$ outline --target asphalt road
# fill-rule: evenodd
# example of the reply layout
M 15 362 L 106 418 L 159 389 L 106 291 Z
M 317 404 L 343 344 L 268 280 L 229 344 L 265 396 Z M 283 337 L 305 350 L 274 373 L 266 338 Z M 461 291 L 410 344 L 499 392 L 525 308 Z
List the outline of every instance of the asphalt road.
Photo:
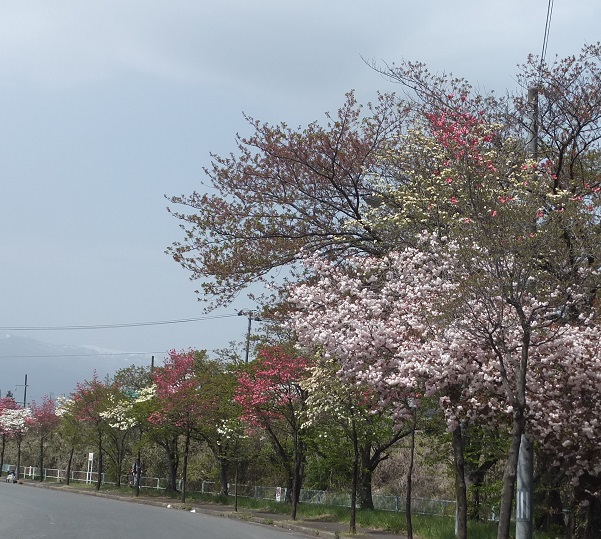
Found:
M 0 482 L 0 539 L 160 539 L 306 539 L 306 536 L 252 523 L 185 511 L 132 503 L 86 495 Z

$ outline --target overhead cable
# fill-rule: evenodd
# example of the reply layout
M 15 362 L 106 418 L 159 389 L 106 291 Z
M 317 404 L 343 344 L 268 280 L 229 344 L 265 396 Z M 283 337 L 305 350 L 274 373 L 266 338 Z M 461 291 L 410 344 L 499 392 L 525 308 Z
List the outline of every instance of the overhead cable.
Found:
M 161 321 L 122 323 L 108 324 L 86 325 L 43 326 L 32 326 L 0 327 L 0 331 L 53 331 L 76 330 L 87 330 L 110 329 L 148 326 L 152 326 L 184 323 L 202 321 L 214 319 L 234 317 L 239 316 L 236 314 L 225 314 L 223 315 L 217 315 L 201 317 Z
M 540 60 L 540 67 L 541 69 L 545 60 L 547 49 L 550 30 L 553 8 L 554 0 L 548 0 L 548 4 L 544 35 L 542 48 Z

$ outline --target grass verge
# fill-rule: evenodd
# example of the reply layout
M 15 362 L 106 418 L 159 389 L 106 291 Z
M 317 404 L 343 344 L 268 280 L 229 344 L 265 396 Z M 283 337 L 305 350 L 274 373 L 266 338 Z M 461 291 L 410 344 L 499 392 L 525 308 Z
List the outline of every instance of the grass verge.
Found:
M 357 525 L 363 528 L 401 533 L 406 531 L 406 514 L 387 511 L 357 509 Z M 454 519 L 440 516 L 413 514 L 412 519 L 414 534 L 421 539 L 454 539 Z M 307 520 L 348 523 L 350 518 L 350 509 L 345 507 L 300 503 L 296 515 L 299 520 Z M 269 514 L 288 514 L 291 508 L 287 503 L 268 500 L 238 497 L 238 505 L 240 512 L 257 511 Z M 197 503 L 234 506 L 234 497 L 192 492 L 186 496 L 186 507 Z M 488 522 L 469 522 L 468 527 L 469 539 L 496 539 L 496 524 Z M 140 489 L 140 497 L 149 498 L 167 498 L 177 502 L 180 498 L 180 492 L 172 493 L 150 489 Z M 116 487 L 112 485 L 101 485 L 101 491 L 131 497 L 135 495 L 134 490 L 129 486 Z M 95 490 L 95 484 L 71 483 L 72 488 Z M 534 539 L 549 539 L 548 535 L 534 532 Z M 266 522 L 272 520 L 266 517 Z

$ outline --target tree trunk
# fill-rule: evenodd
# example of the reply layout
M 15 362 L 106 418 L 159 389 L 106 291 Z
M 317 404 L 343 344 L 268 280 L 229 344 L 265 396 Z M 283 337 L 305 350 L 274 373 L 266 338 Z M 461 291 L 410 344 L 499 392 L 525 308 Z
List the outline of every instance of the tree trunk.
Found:
M 2 443 L 0 453 L 0 476 L 2 475 L 2 471 L 4 463 L 4 459 L 6 440 L 6 435 L 4 432 L 2 435 Z
M 368 509 L 373 510 L 374 508 L 372 490 L 372 482 L 373 472 L 371 462 L 371 444 L 368 443 L 363 445 L 360 449 L 360 453 L 361 463 L 359 471 L 358 484 L 358 490 L 359 506 L 363 509 Z
M 548 491 L 543 499 L 537 500 L 542 510 L 541 514 L 537 517 L 535 524 L 535 529 L 549 533 L 553 530 L 561 530 L 565 536 L 565 528 L 566 524 L 564 519 L 563 508 L 563 504 L 560 492 L 558 488 L 554 487 Z
M 137 457 L 135 463 L 134 468 L 135 466 L 133 481 L 134 479 L 135 495 L 137 497 L 139 497 L 141 478 L 142 471 L 141 464 L 141 452 L 139 448 L 138 450 Z
M 119 456 L 119 451 L 118 449 L 117 457 L 117 461 L 115 464 L 115 484 L 118 489 L 121 485 L 121 477 L 123 469 L 122 462 L 123 462 L 123 458 L 120 454 Z
M 575 511 L 576 515 L 575 528 L 573 537 L 580 539 L 599 539 L 601 536 L 601 497 L 597 494 L 601 489 L 601 477 L 593 476 L 588 473 L 584 473 L 579 479 L 579 483 L 575 490 L 575 498 L 579 505 L 578 509 Z
M 523 414 L 515 411 L 511 434 L 509 452 L 503 476 L 499 521 L 497 535 L 497 539 L 509 539 L 510 535 L 511 517 L 514 497 L 517 472 L 517 466 L 521 439 L 524 429 L 524 419 Z
M 169 473 L 167 490 L 171 492 L 177 492 L 177 459 L 172 450 L 168 451 L 168 452 L 168 463 Z
M 453 432 L 452 445 L 453 449 L 455 472 L 455 484 L 456 512 L 455 533 L 456 539 L 467 539 L 467 492 L 465 478 L 464 446 L 461 426 L 459 424 Z
M 218 459 L 220 471 L 220 495 L 227 497 L 229 493 L 228 478 L 228 474 L 230 463 L 229 459 L 223 457 L 219 457 Z
M 240 461 L 236 460 L 235 475 L 235 512 L 239 511 L 238 510 L 238 480 L 239 474 L 238 476 L 239 468 L 239 462 Z
M 179 463 L 178 458 L 177 438 L 176 436 L 173 440 L 164 439 L 156 442 L 165 450 L 166 453 L 168 468 L 167 492 L 177 492 L 177 471 Z
M 142 429 L 139 429 L 139 436 L 137 454 L 136 462 L 137 468 L 137 472 L 135 476 L 135 496 L 139 498 L 140 488 L 141 476 L 142 472 L 141 463 L 141 458 L 142 436 Z
M 39 480 L 41 483 L 44 479 L 44 437 L 42 434 L 40 437 L 40 456 L 39 461 L 40 475 Z
M 287 470 L 287 475 L 286 479 L 287 483 L 286 485 L 285 502 L 292 505 L 293 503 L 294 480 L 294 474 L 292 469 Z
M 356 514 L 357 498 L 358 484 L 360 451 L 359 450 L 355 423 L 353 420 L 352 429 L 353 455 L 352 475 L 351 498 L 350 517 L 349 530 L 350 534 L 356 534 Z
M 101 486 L 102 481 L 103 461 L 103 457 L 102 452 L 103 454 L 102 439 L 102 433 L 99 433 L 98 448 L 98 474 L 96 486 L 96 490 L 99 491 Z
M 522 325 L 522 347 L 519 368 L 515 374 L 515 393 L 510 401 L 513 407 L 513 415 L 509 451 L 503 477 L 501 498 L 499 514 L 499 522 L 497 532 L 497 539 L 510 539 L 511 517 L 515 494 L 519 454 L 522 436 L 525 431 L 526 387 L 526 378 L 528 363 L 531 332 L 527 318 L 522 309 L 514 305 Z M 511 387 L 503 361 L 501 362 L 501 374 L 505 387 Z
M 17 440 L 17 462 L 16 473 L 15 477 L 18 481 L 19 477 L 19 473 L 21 460 L 21 441 L 18 437 Z
M 561 469 L 553 465 L 539 456 L 539 468 L 543 470 L 542 474 L 537 480 L 539 488 L 535 489 L 533 505 L 541 508 L 541 509 L 535 520 L 535 529 L 551 533 L 552 530 L 562 530 L 562 535 L 566 535 L 567 531 L 564 516 L 564 507 L 561 494 L 560 487 L 565 478 L 565 474 L 563 474 Z
M 295 433 L 294 463 L 293 474 L 293 485 L 291 515 L 292 520 L 296 520 L 298 504 L 299 503 L 300 493 L 302 483 L 304 456 L 304 445 L 298 433 Z
M 482 487 L 484 483 L 485 475 L 484 471 L 476 470 L 467 474 L 466 485 L 466 489 L 468 484 L 470 485 L 470 490 L 472 493 L 472 502 L 471 506 L 468 506 L 468 519 L 474 521 L 480 521 L 484 519 L 481 513 L 481 503 L 482 505 L 481 495 Z
M 109 431 L 111 451 L 108 454 L 115 466 L 115 474 L 114 479 L 117 487 L 121 487 L 121 479 L 124 472 L 125 453 L 126 439 L 128 435 L 128 431 Z
M 75 446 L 71 446 L 71 448 L 67 464 L 67 469 L 66 471 L 67 475 L 66 480 L 66 485 L 70 485 L 70 480 L 72 463 L 75 449 Z
M 412 516 L 412 475 L 414 463 L 415 445 L 415 434 L 417 418 L 415 410 L 414 412 L 413 425 L 410 437 L 410 456 L 407 474 L 406 511 L 407 535 L 407 539 L 413 539 Z
M 181 499 L 182 503 L 186 501 L 187 477 L 188 457 L 189 453 L 190 439 L 190 431 L 191 430 L 187 429 L 185 438 L 184 455 L 182 475 L 182 482 Z

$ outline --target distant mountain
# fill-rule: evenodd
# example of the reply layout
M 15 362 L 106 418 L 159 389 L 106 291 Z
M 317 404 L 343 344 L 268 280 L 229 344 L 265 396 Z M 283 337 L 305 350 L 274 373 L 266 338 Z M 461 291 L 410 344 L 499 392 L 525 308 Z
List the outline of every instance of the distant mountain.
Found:
M 139 366 L 150 365 L 152 357 L 135 354 L 131 354 L 99 349 L 95 347 L 79 347 L 54 345 L 26 337 L 0 332 L 0 391 L 2 398 L 10 390 L 18 402 L 23 403 L 25 374 L 27 377 L 27 402 L 35 401 L 39 403 L 44 395 L 55 397 L 72 393 L 78 382 L 92 379 L 95 371 L 101 379 L 107 375 L 112 375 L 119 369 L 133 365 Z M 158 358 L 154 361 L 162 362 L 162 358 Z

